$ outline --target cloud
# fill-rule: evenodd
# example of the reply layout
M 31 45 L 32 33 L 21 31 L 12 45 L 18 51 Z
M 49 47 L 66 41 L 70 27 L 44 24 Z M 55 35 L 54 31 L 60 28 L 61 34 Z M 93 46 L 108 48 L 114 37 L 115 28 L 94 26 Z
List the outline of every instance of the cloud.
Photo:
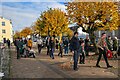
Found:
M 69 2 L 74 0 L 8 0 L 10 1 L 6 0 L 1 0 L 1 2 Z
M 0 15 L 1 15 L 6 18 L 9 19 L 11 19 L 13 23 L 13 29 L 16 30 L 20 30 L 24 28 L 24 27 L 28 27 L 32 25 L 40 15 L 40 13 L 48 9 L 49 8 L 59 8 L 63 10 L 64 11 L 65 11 L 65 7 L 64 4 L 60 4 L 59 2 L 38 2 L 40 3 L 34 2 L 3 2 L 2 5 L 2 9 L 0 9 Z M 1 3 L 0 5 L 1 7 Z

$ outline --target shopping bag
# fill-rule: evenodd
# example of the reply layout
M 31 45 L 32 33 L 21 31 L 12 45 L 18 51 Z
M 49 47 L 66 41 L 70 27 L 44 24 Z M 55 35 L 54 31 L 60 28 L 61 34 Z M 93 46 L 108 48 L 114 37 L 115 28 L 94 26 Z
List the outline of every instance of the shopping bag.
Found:
M 109 50 L 107 50 L 107 54 L 106 52 L 107 58 L 112 58 L 113 57 L 113 53 Z

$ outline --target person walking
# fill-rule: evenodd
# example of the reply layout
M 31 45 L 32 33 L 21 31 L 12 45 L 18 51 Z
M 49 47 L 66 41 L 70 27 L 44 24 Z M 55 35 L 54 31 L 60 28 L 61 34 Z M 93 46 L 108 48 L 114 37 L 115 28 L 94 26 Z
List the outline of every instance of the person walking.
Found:
M 57 38 L 56 41 L 56 48 L 58 51 L 59 42 Z
M 30 37 L 29 40 L 27 42 L 27 46 L 31 48 L 32 48 L 32 41 Z
M 39 55 L 41 52 L 43 42 L 41 38 L 38 38 L 37 40 L 38 50 Z
M 79 64 L 85 64 L 85 46 L 84 41 L 81 41 L 79 52 L 80 54 L 80 59 Z
M 20 38 L 18 37 L 15 42 L 17 51 L 17 59 L 20 59 L 21 55 L 20 57 Z
M 77 65 L 78 63 L 79 52 L 79 48 L 80 46 L 78 36 L 78 32 L 75 32 L 74 35 L 71 40 L 72 51 L 73 55 L 74 64 L 73 68 L 76 72 L 78 69 Z
M 55 45 L 54 37 L 51 37 L 50 42 L 50 56 L 53 60 L 54 59 L 54 55 Z
M 48 39 L 46 41 L 47 51 L 47 55 L 50 55 L 50 37 L 48 37 Z
M 106 33 L 102 33 L 102 36 L 99 40 L 97 44 L 97 46 L 99 50 L 99 55 L 96 65 L 96 67 L 101 67 L 99 64 L 100 61 L 103 54 L 107 67 L 108 68 L 113 67 L 109 65 L 111 64 L 108 63 L 108 60 L 106 54 L 107 50 L 109 50 L 107 46 L 106 39 Z
M 63 43 L 64 42 L 60 41 L 59 46 L 59 50 L 58 57 L 60 54 L 62 58 L 63 56 Z
M 10 48 L 11 43 L 9 39 L 7 39 L 7 43 L 9 50 Z
M 24 42 L 25 46 L 27 43 L 27 39 L 25 37 Z
M 67 54 L 68 54 L 68 48 L 69 42 L 66 38 L 64 42 L 63 40 L 64 48 L 64 53 Z
M 23 42 L 22 38 L 20 38 L 19 46 L 20 56 L 24 55 L 24 40 Z

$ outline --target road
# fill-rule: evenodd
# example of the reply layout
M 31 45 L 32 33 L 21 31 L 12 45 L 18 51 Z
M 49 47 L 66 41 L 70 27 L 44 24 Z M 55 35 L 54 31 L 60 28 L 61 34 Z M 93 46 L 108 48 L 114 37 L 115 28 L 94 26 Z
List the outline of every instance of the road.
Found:
M 118 71 L 120 68 L 119 66 L 118 68 L 118 60 L 109 60 L 109 63 L 115 67 L 111 68 L 106 68 L 105 61 L 103 60 L 101 60 L 100 64 L 102 67 L 103 68 L 99 68 L 95 67 L 96 62 L 97 58 L 97 56 L 92 56 L 86 57 L 86 61 L 85 63 L 87 64 L 80 64 L 78 65 L 79 69 L 78 71 L 74 71 L 71 65 L 70 69 L 63 69 L 60 65 L 70 62 L 71 58 L 72 58 L 72 54 L 70 52 L 69 55 L 64 55 L 62 58 L 57 56 L 58 51 L 55 52 L 55 59 L 51 59 L 50 57 L 46 55 L 46 49 L 42 49 L 42 53 L 40 54 L 36 53 L 37 58 L 22 58 L 18 60 L 16 58 L 16 52 L 14 47 L 12 47 L 11 52 L 11 57 L 10 74 L 10 78 L 118 78 Z M 38 51 L 36 50 L 38 49 L 34 48 L 35 51 Z

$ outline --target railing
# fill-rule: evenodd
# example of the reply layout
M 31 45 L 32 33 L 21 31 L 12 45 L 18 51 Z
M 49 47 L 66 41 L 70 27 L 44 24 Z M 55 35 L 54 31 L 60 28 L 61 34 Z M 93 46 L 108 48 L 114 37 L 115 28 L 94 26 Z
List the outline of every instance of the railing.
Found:
M 5 49 L 7 48 L 3 45 L 5 44 L 0 43 L 0 77 L 2 78 L 3 77 L 7 78 L 9 76 L 10 66 L 10 50 L 9 49 Z

